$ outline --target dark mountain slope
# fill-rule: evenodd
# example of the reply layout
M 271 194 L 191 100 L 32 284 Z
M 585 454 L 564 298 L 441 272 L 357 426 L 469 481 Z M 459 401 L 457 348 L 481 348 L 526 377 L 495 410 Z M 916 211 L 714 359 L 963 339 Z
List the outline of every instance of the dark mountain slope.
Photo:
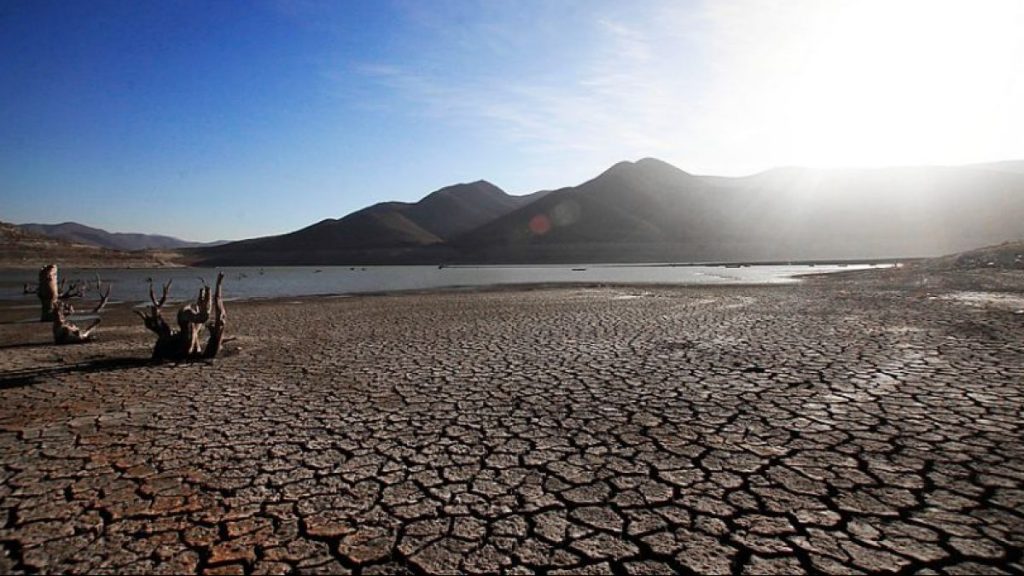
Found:
M 826 170 L 783 168 L 739 178 L 692 175 L 655 158 L 617 164 L 583 185 L 514 198 L 483 181 L 444 188 L 413 204 L 393 202 L 376 205 L 339 220 L 328 220 L 288 235 L 244 241 L 193 252 L 205 264 L 254 264 L 640 262 L 764 261 L 896 258 L 949 254 L 1024 236 L 1024 174 L 978 166 Z
M 192 251 L 198 262 L 206 264 L 342 264 L 417 261 L 424 257 L 431 261 L 442 259 L 447 250 L 443 245 L 445 240 L 475 228 L 523 205 L 530 198 L 511 196 L 492 184 L 483 180 L 471 183 L 459 184 L 437 190 L 416 203 L 388 202 L 377 204 L 339 219 L 329 219 L 289 234 L 242 241 L 211 248 Z
M 441 238 L 450 238 L 486 223 L 522 205 L 520 197 L 511 196 L 489 182 L 481 180 L 470 184 L 461 184 L 444 188 L 434 192 L 414 204 L 406 204 L 396 208 L 422 227 Z
M 794 168 L 774 170 L 743 178 L 693 176 L 657 160 L 647 159 L 634 163 L 620 163 L 594 179 L 576 187 L 557 190 L 546 197 L 455 239 L 451 244 L 470 260 L 503 262 L 676 260 L 680 261 L 832 259 L 939 255 L 1024 235 L 1024 175 L 971 168 L 899 168 L 868 170 L 811 170 Z

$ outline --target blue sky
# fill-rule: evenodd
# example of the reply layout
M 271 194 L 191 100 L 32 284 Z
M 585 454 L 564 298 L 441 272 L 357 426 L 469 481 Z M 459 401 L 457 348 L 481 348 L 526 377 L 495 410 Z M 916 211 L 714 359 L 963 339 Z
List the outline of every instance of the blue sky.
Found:
M 6 0 L 0 8 L 0 219 L 13 222 L 74 220 L 115 231 L 162 233 L 195 240 L 232 239 L 285 232 L 383 200 L 414 200 L 444 185 L 484 178 L 515 194 L 579 183 L 619 160 L 655 155 L 692 172 L 740 175 L 780 165 L 816 166 L 959 163 L 1024 157 L 1024 77 L 1023 2 L 993 0 L 989 2 L 792 0 L 650 1 L 552 0 L 379 1 L 259 0 L 255 2 Z

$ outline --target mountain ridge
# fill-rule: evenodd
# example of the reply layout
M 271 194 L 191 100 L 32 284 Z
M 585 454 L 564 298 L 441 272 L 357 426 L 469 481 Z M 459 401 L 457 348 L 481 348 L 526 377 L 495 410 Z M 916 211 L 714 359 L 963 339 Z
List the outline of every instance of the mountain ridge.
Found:
M 216 247 L 191 251 L 201 264 L 298 264 L 402 262 L 410 258 L 415 261 L 426 253 L 445 252 L 446 243 L 451 239 L 521 206 L 544 194 L 543 192 L 524 196 L 511 196 L 485 179 L 472 182 L 455 184 L 433 191 L 416 202 L 385 201 L 377 203 L 339 218 L 329 218 L 290 233 L 235 242 Z
M 414 203 L 380 203 L 333 221 L 336 234 L 354 219 L 384 214 L 407 223 L 404 237 L 363 231 L 378 241 L 360 244 L 323 238 L 315 246 L 291 244 L 287 234 L 281 244 L 248 241 L 217 248 L 196 250 L 197 261 L 206 265 L 233 264 L 349 264 L 647 262 L 688 262 L 836 260 L 937 256 L 1024 236 L 1024 175 L 1005 168 L 1016 163 L 1002 163 L 997 171 L 984 166 L 816 169 L 789 167 L 733 178 L 692 174 L 655 158 L 618 162 L 583 184 L 513 198 L 484 181 L 443 188 Z M 460 221 L 458 225 L 443 227 L 447 219 Z M 442 208 L 424 209 L 436 202 Z
M 21 230 L 71 242 L 122 251 L 153 250 L 163 250 L 217 245 L 224 242 L 201 243 L 183 240 L 171 236 L 150 234 L 113 232 L 72 221 L 68 221 L 56 224 L 27 223 L 16 225 Z
M 827 170 L 789 168 L 734 179 L 693 175 L 659 161 L 621 162 L 581 185 L 563 189 L 453 241 L 468 260 L 494 262 L 651 261 L 765 261 L 934 256 L 997 242 L 1024 234 L 1024 174 L 964 167 L 909 167 Z M 536 219 L 548 219 L 550 223 L 532 231 Z
M 736 178 L 693 174 L 655 158 L 618 162 L 579 185 L 514 197 L 484 179 L 436 189 L 415 202 L 382 201 L 338 218 L 327 218 L 293 232 L 223 244 L 182 249 L 188 260 L 199 265 L 380 264 L 635 262 L 744 262 L 810 260 L 814 261 L 938 256 L 1024 237 L 1024 171 L 1024 160 L 962 166 L 919 166 L 828 169 L 785 167 Z
M 57 263 L 63 267 L 77 268 L 132 267 L 163 267 L 184 265 L 177 258 L 181 255 L 173 252 L 145 251 L 126 252 L 55 238 L 23 229 L 17 225 L 0 222 L 0 268 L 23 269 L 36 269 L 47 263 Z

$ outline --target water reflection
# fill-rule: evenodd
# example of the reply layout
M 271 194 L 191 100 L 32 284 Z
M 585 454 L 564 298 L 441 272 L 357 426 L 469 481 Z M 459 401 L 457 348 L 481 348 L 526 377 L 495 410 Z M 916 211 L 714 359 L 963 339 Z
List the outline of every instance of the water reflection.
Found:
M 603 265 L 589 264 L 584 266 L 400 266 L 358 267 L 339 266 L 303 267 L 239 267 L 225 268 L 226 277 L 225 288 L 231 299 L 263 298 L 339 294 L 369 293 L 456 287 L 550 283 L 725 284 L 766 284 L 794 282 L 795 275 L 872 267 L 868 265 L 784 265 L 729 267 L 723 266 Z M 176 300 L 192 299 L 204 280 L 213 282 L 217 270 L 202 268 L 169 268 L 165 269 L 125 269 L 91 270 L 61 269 L 61 275 L 71 280 L 93 278 L 98 271 L 104 282 L 114 283 L 113 300 L 147 302 L 149 278 L 159 283 L 174 279 L 169 298 Z M 22 284 L 36 280 L 33 270 L 0 270 L 0 300 L 17 300 L 33 298 L 22 294 Z

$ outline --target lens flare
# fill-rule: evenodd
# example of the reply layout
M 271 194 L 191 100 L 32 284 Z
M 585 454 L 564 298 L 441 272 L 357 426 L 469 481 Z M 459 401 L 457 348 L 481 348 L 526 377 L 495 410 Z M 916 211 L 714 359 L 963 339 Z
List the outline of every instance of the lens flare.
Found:
M 528 225 L 531 232 L 532 233 L 537 236 L 542 236 L 548 233 L 552 227 L 551 221 L 546 214 L 536 214 L 530 221 Z

